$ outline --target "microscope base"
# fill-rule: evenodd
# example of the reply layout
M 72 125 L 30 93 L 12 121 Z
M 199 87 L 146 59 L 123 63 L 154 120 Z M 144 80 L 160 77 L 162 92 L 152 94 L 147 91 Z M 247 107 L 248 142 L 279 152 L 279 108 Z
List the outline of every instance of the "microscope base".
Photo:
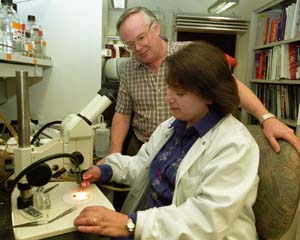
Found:
M 50 191 L 49 193 L 51 201 L 51 205 L 50 209 L 42 209 L 43 217 L 37 220 L 49 220 L 55 217 L 64 211 L 76 205 L 77 209 L 65 216 L 51 223 L 35 226 L 14 228 L 15 240 L 27 240 L 41 239 L 75 231 L 76 231 L 73 223 L 74 219 L 78 216 L 82 209 L 88 206 L 97 205 L 105 206 L 110 209 L 114 209 L 112 205 L 95 184 L 91 185 L 84 191 L 87 193 L 88 199 L 84 200 L 75 199 L 80 195 L 81 188 L 74 182 L 59 182 L 59 186 Z M 17 199 L 19 192 L 16 188 L 12 195 L 12 213 L 13 225 L 16 225 L 31 222 L 23 216 L 17 208 Z M 50 187 L 58 182 L 50 182 L 44 187 L 46 188 Z M 33 193 L 35 193 L 36 188 L 33 188 Z

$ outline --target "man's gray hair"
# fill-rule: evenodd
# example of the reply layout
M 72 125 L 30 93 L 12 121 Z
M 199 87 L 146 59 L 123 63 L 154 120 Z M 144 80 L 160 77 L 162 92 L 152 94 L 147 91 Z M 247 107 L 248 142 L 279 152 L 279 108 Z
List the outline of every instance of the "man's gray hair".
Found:
M 156 15 L 153 12 L 146 8 L 142 7 L 135 7 L 127 9 L 123 12 L 116 24 L 117 31 L 119 32 L 120 25 L 122 24 L 127 17 L 133 14 L 137 13 L 141 13 L 144 17 L 145 21 L 149 26 L 154 22 L 158 22 Z

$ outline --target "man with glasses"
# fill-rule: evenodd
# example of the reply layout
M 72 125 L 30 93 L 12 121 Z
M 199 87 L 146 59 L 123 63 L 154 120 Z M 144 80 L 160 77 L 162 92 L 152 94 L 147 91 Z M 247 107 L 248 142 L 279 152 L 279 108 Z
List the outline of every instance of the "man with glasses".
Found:
M 156 16 L 148 9 L 141 7 L 134 7 L 125 11 L 120 17 L 117 23 L 117 29 L 120 37 L 128 51 L 132 52 L 133 56 L 128 62 L 123 72 L 122 72 L 115 113 L 112 121 L 110 153 L 118 152 L 122 152 L 123 144 L 131 125 L 134 133 L 129 142 L 129 145 L 126 153 L 129 155 L 134 155 L 142 144 L 146 142 L 156 127 L 162 122 L 170 116 L 170 110 L 168 106 L 165 102 L 167 87 L 165 80 L 167 69 L 165 58 L 178 50 L 187 44 L 187 42 L 170 42 L 166 39 L 160 36 L 160 28 Z M 241 105 L 252 115 L 259 119 L 264 129 L 264 132 L 270 143 L 276 152 L 280 152 L 280 147 L 276 139 L 283 138 L 292 144 L 300 154 L 300 141 L 289 127 L 277 120 L 275 116 L 267 111 L 267 110 L 251 90 L 238 80 L 236 79 L 241 100 Z

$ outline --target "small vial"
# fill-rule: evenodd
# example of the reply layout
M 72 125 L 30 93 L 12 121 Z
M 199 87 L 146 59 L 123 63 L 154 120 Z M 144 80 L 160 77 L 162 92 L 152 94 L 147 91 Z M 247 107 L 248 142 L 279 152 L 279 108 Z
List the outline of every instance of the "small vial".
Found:
M 38 192 L 36 194 L 36 199 L 35 199 L 36 201 L 35 202 L 36 206 L 39 210 L 48 209 L 51 207 L 51 203 L 49 194 L 48 193 Z

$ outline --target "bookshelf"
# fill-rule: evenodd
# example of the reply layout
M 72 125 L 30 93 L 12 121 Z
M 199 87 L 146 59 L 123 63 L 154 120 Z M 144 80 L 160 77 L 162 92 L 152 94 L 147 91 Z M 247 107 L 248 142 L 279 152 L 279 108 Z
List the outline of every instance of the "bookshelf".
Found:
M 277 116 L 277 118 L 289 126 L 296 129 L 299 109 L 300 97 L 300 0 L 274 0 L 264 4 L 253 12 L 251 17 L 249 47 L 249 57 L 247 78 L 249 86 L 262 102 L 268 110 Z M 242 120 L 248 123 L 257 123 L 256 119 L 245 113 Z

